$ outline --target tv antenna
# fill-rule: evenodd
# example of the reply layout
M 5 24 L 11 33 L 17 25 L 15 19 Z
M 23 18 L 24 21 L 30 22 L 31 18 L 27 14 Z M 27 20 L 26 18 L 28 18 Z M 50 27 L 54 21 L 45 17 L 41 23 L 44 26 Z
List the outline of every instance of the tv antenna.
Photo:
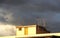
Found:
M 45 27 L 46 27 L 46 23 L 44 18 L 37 18 L 37 22 L 36 20 L 37 25 L 39 25 Z

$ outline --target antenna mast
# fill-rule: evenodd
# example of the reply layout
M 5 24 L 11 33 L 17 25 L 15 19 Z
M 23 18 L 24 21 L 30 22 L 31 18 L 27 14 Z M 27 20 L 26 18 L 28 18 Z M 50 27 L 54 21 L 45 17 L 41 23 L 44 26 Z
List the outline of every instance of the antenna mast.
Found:
M 45 19 L 42 19 L 43 23 L 43 26 L 46 27 L 46 23 Z
M 45 27 L 46 27 L 46 23 L 44 18 L 42 18 L 42 19 L 38 17 L 37 20 L 37 25 L 39 25 Z

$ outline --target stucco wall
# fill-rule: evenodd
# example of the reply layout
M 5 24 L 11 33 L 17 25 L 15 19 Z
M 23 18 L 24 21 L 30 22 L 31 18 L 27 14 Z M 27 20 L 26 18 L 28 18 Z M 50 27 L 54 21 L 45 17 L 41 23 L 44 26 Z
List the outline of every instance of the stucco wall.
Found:
M 22 30 L 20 32 L 18 28 L 16 30 L 16 36 L 19 36 L 24 35 L 24 28 L 20 29 Z
M 28 35 L 33 35 L 34 34 L 35 36 L 36 32 L 36 26 L 32 26 L 28 27 Z M 19 32 L 19 28 L 16 29 L 16 36 L 23 36 L 24 34 L 24 29 L 26 28 L 22 27 L 22 28 Z
M 28 35 L 31 35 L 36 34 L 36 27 L 29 27 L 28 30 Z
M 4 37 L 0 37 L 1 38 L 16 38 L 16 36 L 2 36 Z

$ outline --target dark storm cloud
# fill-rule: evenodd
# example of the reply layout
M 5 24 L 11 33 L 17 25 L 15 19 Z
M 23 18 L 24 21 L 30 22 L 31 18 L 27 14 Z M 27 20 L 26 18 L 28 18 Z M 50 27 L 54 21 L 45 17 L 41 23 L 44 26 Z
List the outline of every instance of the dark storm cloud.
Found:
M 17 5 L 18 4 L 22 4 L 27 3 L 25 2 L 29 0 L 0 0 L 0 3 L 12 4 Z
M 19 5 L 23 7 L 21 8 L 29 9 L 30 10 L 31 9 L 35 11 L 42 11 L 46 10 L 59 11 L 60 9 L 60 1 L 58 0 L 2 0 L 4 1 L 0 0 L 1 3 L 7 4 L 10 5 L 8 4 L 12 5 L 19 6 Z
M 36 23 L 36 19 L 38 16 L 39 18 L 46 18 L 48 23 L 48 27 L 55 27 L 53 26 L 54 25 L 56 26 L 56 24 L 55 24 L 57 22 L 58 23 L 58 21 L 60 22 L 59 20 L 60 18 L 59 18 L 59 14 L 60 14 L 60 0 L 0 0 L 0 19 L 1 21 L 0 22 L 11 23 L 11 24 L 35 24 Z M 50 28 L 50 31 L 51 29 L 54 29 L 54 28 Z M 56 18 L 54 19 L 54 18 Z M 58 20 L 57 20 L 58 19 Z M 59 25 L 58 25 L 59 26 Z M 55 28 L 56 28 L 56 27 Z M 58 29 L 58 28 L 57 29 Z

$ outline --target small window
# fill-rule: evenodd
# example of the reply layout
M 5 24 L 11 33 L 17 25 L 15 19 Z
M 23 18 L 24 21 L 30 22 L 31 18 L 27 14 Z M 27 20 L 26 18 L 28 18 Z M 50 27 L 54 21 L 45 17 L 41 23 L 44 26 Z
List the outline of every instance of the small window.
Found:
M 23 30 L 21 29 L 23 28 L 19 28 L 19 31 Z

